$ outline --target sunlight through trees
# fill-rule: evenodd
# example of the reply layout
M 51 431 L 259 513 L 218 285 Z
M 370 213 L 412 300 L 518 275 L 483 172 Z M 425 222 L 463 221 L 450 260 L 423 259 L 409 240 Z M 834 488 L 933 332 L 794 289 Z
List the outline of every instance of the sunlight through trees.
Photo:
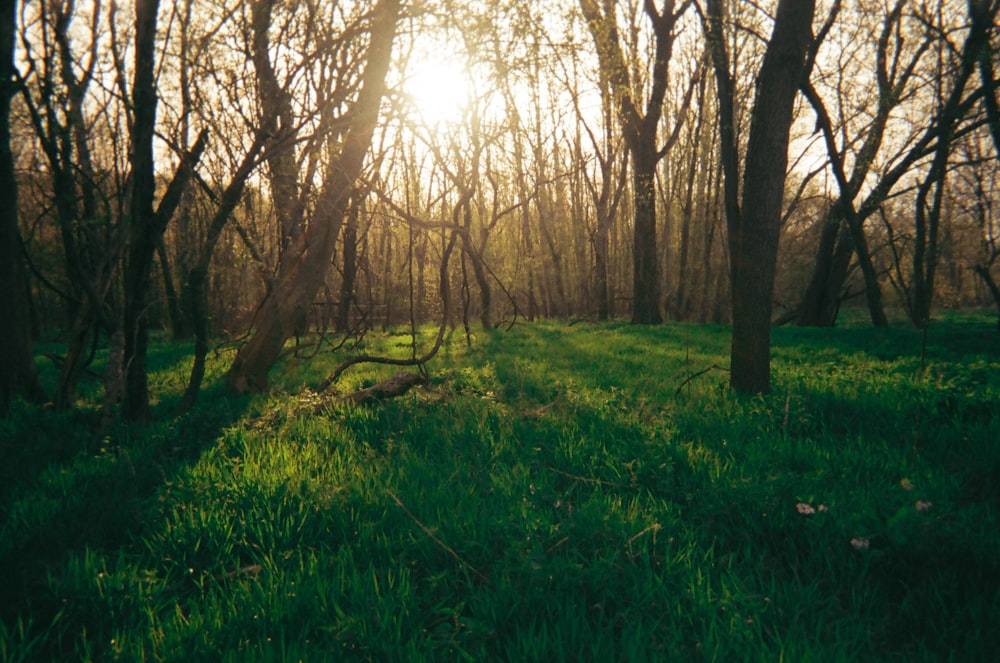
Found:
M 475 331 L 537 318 L 713 321 L 734 324 L 733 386 L 740 391 L 768 391 L 768 339 L 772 322 L 833 326 L 842 307 L 864 304 L 874 325 L 886 325 L 894 309 L 922 328 L 940 307 L 1000 306 L 996 201 L 998 0 L 827 0 L 794 19 L 794 49 L 782 49 L 781 17 L 813 3 L 649 0 L 500 0 L 296 0 L 292 2 L 179 0 L 126 3 L 14 2 L 4 28 L 13 31 L 8 138 L 18 196 L 3 278 L 27 277 L 18 328 L 66 341 L 52 403 L 71 408 L 95 347 L 115 347 L 121 369 L 104 375 L 111 410 L 121 397 L 128 419 L 148 418 L 150 398 L 144 360 L 149 333 L 163 329 L 196 342 L 186 405 L 196 398 L 213 341 L 236 345 L 228 383 L 235 392 L 266 390 L 269 370 L 281 357 L 382 329 L 427 322 Z M 10 342 L 14 363 L 28 367 L 29 344 Z M 10 392 L 39 396 L 29 380 Z M 756 377 L 742 381 L 744 358 Z

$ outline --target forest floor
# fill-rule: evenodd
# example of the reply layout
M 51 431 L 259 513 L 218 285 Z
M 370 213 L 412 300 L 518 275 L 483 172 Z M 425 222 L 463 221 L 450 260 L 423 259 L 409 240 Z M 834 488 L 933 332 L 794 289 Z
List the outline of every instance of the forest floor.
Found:
M 80 408 L 64 413 L 21 405 L 0 426 L 0 660 L 301 661 L 619 661 L 992 660 L 1000 648 L 1000 339 L 988 315 L 964 314 L 936 319 L 926 337 L 902 325 L 878 331 L 857 323 L 827 330 L 775 329 L 773 390 L 767 397 L 737 398 L 727 390 L 728 328 L 674 323 L 652 328 L 546 322 L 475 334 L 470 348 L 457 330 L 428 367 L 430 384 L 370 406 L 324 398 L 303 387 L 320 383 L 347 354 L 321 351 L 309 361 L 291 359 L 274 371 L 272 394 L 232 400 L 221 389 L 228 351 L 215 357 L 198 407 L 175 418 L 190 363 L 190 346 L 157 344 L 150 363 L 156 422 L 144 428 L 100 427 L 98 381 L 83 385 Z M 398 369 L 367 365 L 353 368 L 334 387 L 343 393 L 370 386 Z M 366 338 L 364 350 L 407 356 L 411 339 L 406 332 Z M 431 329 L 416 340 L 429 346 Z

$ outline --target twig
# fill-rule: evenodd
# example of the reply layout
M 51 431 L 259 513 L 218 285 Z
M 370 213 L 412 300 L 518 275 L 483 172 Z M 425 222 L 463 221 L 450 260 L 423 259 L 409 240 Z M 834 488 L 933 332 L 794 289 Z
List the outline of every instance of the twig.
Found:
M 545 554 L 549 554 L 554 550 L 568 541 L 569 541 L 569 536 L 564 536 L 558 541 L 554 544 L 545 550 Z
M 547 467 L 550 471 L 575 480 L 588 483 L 592 483 L 604 486 L 620 488 L 622 484 L 611 482 L 596 478 L 586 477 L 571 474 L 552 467 Z
M 488 580 L 485 575 L 478 571 L 477 569 L 467 562 L 450 547 L 440 539 L 410 511 L 400 499 L 390 489 L 386 489 L 386 492 L 406 514 L 430 539 L 447 552 L 465 568 L 484 581 Z
M 653 541 L 655 546 L 656 533 L 661 529 L 661 525 L 658 523 L 653 523 L 631 537 L 628 540 L 626 545 L 630 547 L 638 539 L 651 531 L 653 532 Z
M 539 417 L 556 405 L 559 399 L 557 398 L 549 403 L 528 411 L 523 414 L 524 417 Z
M 684 387 L 695 379 L 713 370 L 719 370 L 729 372 L 729 369 L 724 368 L 714 364 L 700 371 L 689 376 L 680 384 L 675 393 L 675 396 L 679 396 Z
M 596 311 L 591 313 L 577 318 L 572 319 L 568 324 L 570 327 L 583 322 L 594 324 L 598 324 L 598 321 L 595 319 L 597 315 Z

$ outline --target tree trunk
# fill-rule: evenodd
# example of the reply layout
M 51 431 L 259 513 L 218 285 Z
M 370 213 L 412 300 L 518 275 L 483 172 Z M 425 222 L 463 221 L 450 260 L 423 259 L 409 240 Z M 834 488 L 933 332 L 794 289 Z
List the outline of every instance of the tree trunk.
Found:
M 539 191 L 537 195 L 537 205 L 539 229 L 550 257 L 552 272 L 552 277 L 555 293 L 553 312 L 554 317 L 563 317 L 568 315 L 571 307 L 567 297 L 564 277 L 565 269 L 562 253 L 563 247 L 554 235 L 551 226 L 553 212 L 543 192 Z
M 984 265 L 977 265 L 973 267 L 973 271 L 983 280 L 991 295 L 997 310 L 998 319 L 997 320 L 997 330 L 1000 331 L 1000 286 L 992 276 L 989 263 Z
M 168 313 L 171 326 L 175 339 L 180 337 L 180 332 L 183 326 L 180 303 L 164 240 L 162 235 L 157 243 L 157 257 L 160 265 L 164 288 L 164 292 L 168 307 Z
M 356 196 L 349 209 L 343 235 L 343 275 L 336 322 L 335 326 L 338 333 L 345 334 L 350 331 L 350 312 L 355 296 L 355 286 L 357 275 L 358 226 L 362 200 L 360 196 Z
M 125 368 L 125 388 L 123 414 L 128 421 L 148 420 L 149 410 L 146 359 L 148 344 L 148 323 L 145 316 L 150 279 L 150 272 L 157 236 L 153 231 L 155 183 L 153 144 L 156 117 L 155 54 L 158 0 L 137 0 L 135 4 L 135 56 L 132 101 L 134 111 L 131 132 L 131 151 L 130 156 L 132 191 L 129 207 L 129 232 L 130 242 L 125 270 L 124 346 Z
M 841 294 L 848 270 L 854 247 L 848 226 L 843 219 L 832 214 L 828 214 L 823 223 L 812 274 L 799 308 L 796 324 L 800 326 L 819 327 L 833 327 L 839 308 Z
M 248 178 L 255 168 L 257 157 L 262 149 L 268 129 L 266 119 L 263 127 L 259 128 L 254 142 L 243 159 L 235 174 L 221 196 L 214 215 L 208 226 L 205 240 L 197 260 L 190 271 L 182 289 L 181 300 L 183 308 L 183 317 L 195 336 L 194 358 L 191 372 L 182 404 L 182 411 L 187 412 L 196 401 L 204 375 L 209 342 L 209 327 L 207 309 L 207 294 L 205 288 L 214 251 L 223 230 L 242 197 Z
M 692 157 L 689 166 L 688 178 L 685 187 L 685 197 L 680 221 L 681 225 L 680 242 L 678 249 L 678 278 L 674 304 L 674 308 L 680 319 L 684 320 L 688 318 L 690 310 L 688 288 L 690 280 L 688 272 L 691 236 L 691 228 L 694 212 L 694 193 L 698 162 L 698 155 L 702 122 L 701 103 L 699 103 L 699 109 L 697 121 L 693 134 L 690 148 Z M 701 100 L 705 95 L 701 94 Z
M 599 218 L 594 237 L 594 255 L 598 311 L 598 320 L 606 321 L 611 317 L 613 309 L 610 297 L 609 268 L 610 243 L 609 238 L 610 224 L 603 224 Z
M 465 214 L 466 220 L 461 235 L 463 255 L 467 257 L 471 265 L 474 277 L 479 290 L 480 298 L 480 322 L 484 329 L 493 329 L 492 304 L 492 292 L 485 265 L 480 250 L 473 244 L 469 227 L 471 223 L 471 201 L 466 203 Z
M 27 282 L 21 255 L 18 225 L 17 183 L 10 141 L 10 108 L 12 96 L 15 92 L 13 61 L 16 0 L 0 0 L 0 199 L 6 201 L 0 207 L 0 309 L 5 313 L 5 322 L 0 328 L 0 416 L 6 414 L 12 401 L 20 396 L 33 401 L 44 401 L 44 393 L 38 379 L 33 357 Z
M 208 132 L 203 129 L 190 152 L 184 154 L 155 211 L 150 211 L 155 188 L 155 179 L 140 178 L 133 174 L 134 188 L 131 207 L 132 213 L 130 232 L 132 236 L 125 271 L 125 311 L 123 329 L 125 336 L 123 364 L 125 368 L 124 383 L 123 416 L 129 421 L 143 421 L 149 419 L 148 380 L 146 365 L 149 320 L 146 312 L 151 281 L 151 269 L 156 248 L 181 200 L 207 142 Z M 139 148 L 133 156 L 133 171 L 152 170 L 152 133 L 138 128 L 140 115 L 136 113 L 137 132 L 143 143 L 148 143 L 149 150 Z M 155 89 L 151 89 L 153 102 L 147 95 L 135 92 L 136 107 L 141 96 L 143 103 L 155 103 Z M 142 122 L 155 121 L 155 113 L 146 118 Z M 145 194 L 138 192 L 140 185 L 148 188 Z M 155 33 L 155 10 L 152 32 Z M 140 215 L 135 210 L 144 210 Z
M 633 307 L 632 324 L 661 324 L 659 272 L 657 254 L 655 170 L 657 162 L 654 145 L 646 145 L 645 149 L 633 151 L 633 191 L 634 213 L 633 244 Z
M 268 389 L 268 372 L 280 357 L 286 341 L 290 338 L 297 318 L 323 285 L 354 184 L 360 173 L 377 123 L 379 107 L 386 88 L 385 77 L 389 67 L 401 0 L 380 0 L 373 11 L 370 41 L 361 89 L 352 114 L 353 121 L 344 139 L 342 150 L 335 163 L 329 164 L 322 191 L 317 201 L 313 222 L 294 238 L 288 254 L 294 257 L 282 272 L 265 298 L 258 312 L 255 329 L 247 342 L 239 351 L 227 375 L 227 385 L 236 394 Z
M 774 27 L 757 79 L 757 96 L 753 106 L 745 167 L 741 205 L 737 206 L 736 182 L 733 177 L 738 161 L 734 128 L 732 124 L 734 99 L 725 42 L 722 38 L 722 3 L 718 1 L 709 4 L 709 43 L 719 86 L 720 110 L 720 128 L 724 161 L 727 217 L 729 236 L 733 327 L 731 347 L 731 387 L 739 394 L 769 393 L 770 389 L 771 312 L 780 230 L 789 138 L 795 96 L 806 69 L 806 55 L 810 42 L 815 0 L 781 0 L 778 5 Z
M 60 370 L 60 375 L 53 400 L 56 409 L 61 410 L 69 409 L 74 405 L 76 397 L 76 389 L 79 379 L 87 364 L 87 351 L 93 335 L 99 333 L 94 323 L 92 304 L 86 300 L 74 308 L 67 341 L 67 351 Z

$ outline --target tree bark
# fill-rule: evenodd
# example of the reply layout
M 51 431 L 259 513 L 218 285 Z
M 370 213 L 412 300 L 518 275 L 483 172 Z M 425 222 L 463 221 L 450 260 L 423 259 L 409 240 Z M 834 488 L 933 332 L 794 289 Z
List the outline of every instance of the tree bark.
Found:
M 817 114 L 817 128 L 823 131 L 828 154 L 840 192 L 839 202 L 830 209 L 823 229 L 813 272 L 799 308 L 797 323 L 801 326 L 833 326 L 852 257 L 856 253 L 865 283 L 865 293 L 873 326 L 888 326 L 883 307 L 880 288 L 863 229 L 865 218 L 857 213 L 854 201 L 868 176 L 882 142 L 891 111 L 900 103 L 926 42 L 919 48 L 908 66 L 899 67 L 897 62 L 890 70 L 888 48 L 893 33 L 901 19 L 905 1 L 898 0 L 885 18 L 877 44 L 874 71 L 878 87 L 878 102 L 875 115 L 854 160 L 853 172 L 847 177 L 843 154 L 836 144 L 835 130 L 823 101 L 809 81 L 803 81 L 803 90 Z
M 377 123 L 379 107 L 386 88 L 385 77 L 389 67 L 400 7 L 400 0 L 379 0 L 373 11 L 370 41 L 361 89 L 352 114 L 353 121 L 345 137 L 339 157 L 328 168 L 313 219 L 291 242 L 289 254 L 293 258 L 282 272 L 265 298 L 258 312 L 256 326 L 248 341 L 239 351 L 227 375 L 227 386 L 236 394 L 268 389 L 268 372 L 280 357 L 286 341 L 292 336 L 295 322 L 322 285 L 334 251 L 354 183 L 360 174 Z
M 182 337 L 179 333 L 183 326 L 179 296 L 175 284 L 173 272 L 171 268 L 166 246 L 166 244 L 162 235 L 157 243 L 157 259 L 160 266 L 171 329 L 175 339 Z
M 406 371 L 400 371 L 389 378 L 372 386 L 352 392 L 342 397 L 343 401 L 350 401 L 356 404 L 367 404 L 401 396 L 415 386 L 423 386 L 429 382 L 424 376 Z
M 632 324 L 648 325 L 659 324 L 663 320 L 660 308 L 660 291 L 656 223 L 656 185 L 655 180 L 656 164 L 655 145 L 643 142 L 633 150 L 633 200 L 634 204 L 633 261 L 633 309 Z
M 0 417 L 6 414 L 12 401 L 20 396 L 34 402 L 44 400 L 45 395 L 39 382 L 33 357 L 27 282 L 21 255 L 18 225 L 17 183 L 10 141 L 10 104 L 15 91 L 13 62 L 16 0 L 0 0 L 0 199 L 6 201 L 0 207 L 0 308 L 7 319 L 0 327 Z

